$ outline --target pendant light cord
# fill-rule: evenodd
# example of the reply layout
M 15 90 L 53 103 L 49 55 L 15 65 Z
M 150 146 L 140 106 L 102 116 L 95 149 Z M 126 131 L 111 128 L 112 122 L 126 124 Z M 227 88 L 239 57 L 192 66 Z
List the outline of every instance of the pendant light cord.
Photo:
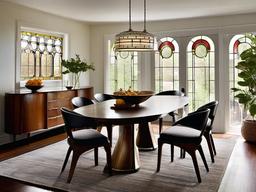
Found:
M 144 0 L 144 32 L 146 32 L 146 0 Z
M 131 0 L 129 0 L 129 31 L 132 31 L 131 26 Z

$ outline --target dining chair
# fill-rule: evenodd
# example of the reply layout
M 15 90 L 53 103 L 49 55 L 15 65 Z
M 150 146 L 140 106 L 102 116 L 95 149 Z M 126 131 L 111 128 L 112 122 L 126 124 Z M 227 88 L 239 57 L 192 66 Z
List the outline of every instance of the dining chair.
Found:
M 73 152 L 71 164 L 68 177 L 67 182 L 70 183 L 78 160 L 81 154 L 89 150 L 94 149 L 94 156 L 95 166 L 99 165 L 98 164 L 98 148 L 103 146 L 106 152 L 107 160 L 107 165 L 109 170 L 109 174 L 112 175 L 111 156 L 111 149 L 110 144 L 108 138 L 96 130 L 98 124 L 91 118 L 86 117 L 79 114 L 66 108 L 62 107 L 61 110 L 65 125 L 65 129 L 68 136 L 67 140 L 69 147 L 62 167 L 61 172 L 63 172 L 65 168 L 69 158 L 71 152 Z M 78 130 L 73 131 L 74 128 L 78 128 Z
M 108 100 L 113 99 L 113 97 L 110 97 L 112 96 L 107 94 L 101 93 L 98 93 L 94 94 L 94 99 L 98 102 L 102 102 Z
M 101 93 L 98 93 L 94 94 L 94 97 L 95 101 L 99 103 L 107 100 L 113 99 L 115 98 L 111 97 L 112 96 L 107 94 Z M 106 125 L 108 137 L 110 141 L 111 147 L 112 145 L 112 125 L 108 124 Z
M 211 158 L 211 159 L 214 164 L 214 155 L 216 155 L 216 150 L 212 134 L 212 127 L 216 114 L 218 105 L 218 101 L 213 101 L 199 107 L 197 110 L 198 111 L 200 111 L 206 109 L 210 109 L 209 117 L 207 123 L 206 128 L 204 134 L 204 136 L 207 142 Z
M 196 151 L 198 150 L 208 173 L 209 169 L 202 149 L 201 143 L 203 134 L 204 134 L 208 118 L 210 112 L 209 108 L 201 111 L 197 111 L 189 114 L 185 117 L 175 122 L 172 127 L 166 129 L 162 131 L 158 140 L 158 153 L 157 168 L 157 172 L 161 171 L 160 170 L 161 159 L 162 151 L 162 147 L 165 143 L 171 145 L 171 162 L 173 162 L 174 156 L 174 146 L 177 146 L 188 153 L 189 153 L 192 159 L 199 184 L 201 182 L 201 178 L 197 160 L 196 155 Z
M 172 95 L 181 96 L 184 94 L 180 91 L 176 90 L 169 90 L 167 91 L 163 91 L 156 94 L 157 95 Z M 161 133 L 162 129 L 163 120 L 164 116 L 161 116 L 159 119 L 159 134 Z M 174 111 L 167 114 L 169 115 L 173 118 L 172 119 L 173 124 L 176 120 L 175 115 L 176 115 Z
M 71 101 L 73 105 L 74 108 L 76 108 L 89 105 L 92 104 L 94 104 L 94 101 L 88 98 L 84 97 L 73 97 Z

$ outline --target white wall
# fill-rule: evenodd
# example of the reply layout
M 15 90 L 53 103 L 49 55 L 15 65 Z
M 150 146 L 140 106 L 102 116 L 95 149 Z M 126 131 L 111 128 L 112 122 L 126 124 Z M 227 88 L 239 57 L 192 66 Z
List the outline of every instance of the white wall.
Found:
M 256 32 L 256 13 L 254 14 L 250 14 L 226 16 L 212 17 L 198 18 L 151 22 L 147 22 L 147 30 L 150 32 L 155 34 L 159 37 L 167 35 L 174 37 L 192 37 L 198 35 L 208 35 L 212 37 L 216 46 L 216 99 L 219 100 L 219 106 L 217 115 L 214 126 L 214 132 L 225 132 L 228 128 L 229 93 L 228 76 L 228 47 L 229 39 L 233 36 L 231 35 L 247 32 Z M 91 48 L 90 46 L 91 53 L 91 57 L 96 66 L 96 70 L 98 75 L 91 78 L 91 81 L 94 86 L 95 93 L 104 91 L 104 66 L 106 62 L 104 50 L 104 38 L 119 33 L 128 29 L 128 22 L 126 23 L 117 23 L 97 24 L 91 25 L 90 29 L 91 33 Z M 133 23 L 131 27 L 135 30 L 142 30 L 143 26 L 141 23 Z
M 85 23 L 80 22 L 71 20 L 42 12 L 17 5 L 9 3 L 4 2 L 0 2 L 0 70 L 0 138 L 0 144 L 2 144 L 10 141 L 10 135 L 4 133 L 4 96 L 5 92 L 13 91 L 15 86 L 16 46 L 16 36 L 17 30 L 18 25 L 51 31 L 64 33 L 68 35 L 68 39 L 69 46 L 68 55 L 73 57 L 75 54 L 79 54 L 82 58 L 86 58 L 90 62 L 90 50 L 89 43 L 90 34 L 89 25 Z M 89 74 L 82 76 L 80 85 L 89 85 Z

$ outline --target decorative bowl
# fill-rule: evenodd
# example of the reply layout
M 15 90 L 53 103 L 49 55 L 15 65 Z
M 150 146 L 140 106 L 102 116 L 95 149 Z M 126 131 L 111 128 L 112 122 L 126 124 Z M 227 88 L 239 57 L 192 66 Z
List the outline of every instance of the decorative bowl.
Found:
M 70 90 L 74 87 L 72 85 L 70 86 L 67 85 L 66 88 L 68 90 Z
M 30 85 L 25 85 L 26 88 L 31 90 L 33 94 L 34 93 L 38 91 L 37 90 L 41 89 L 43 86 L 44 85 L 32 85 L 34 86 Z
M 130 105 L 130 106 L 134 105 L 137 106 L 141 103 L 145 101 L 153 95 L 154 95 L 154 92 L 152 91 L 141 91 L 136 95 L 118 95 L 118 92 L 114 92 L 113 96 L 112 94 L 111 96 L 115 99 L 122 99 L 124 100 L 126 105 Z

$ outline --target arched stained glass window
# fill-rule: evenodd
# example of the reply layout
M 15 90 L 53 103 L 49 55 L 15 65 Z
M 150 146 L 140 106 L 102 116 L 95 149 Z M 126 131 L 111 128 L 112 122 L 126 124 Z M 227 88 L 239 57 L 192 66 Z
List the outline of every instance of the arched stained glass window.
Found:
M 109 69 L 110 76 L 109 74 L 110 80 L 110 92 L 113 92 L 118 90 L 121 88 L 126 90 L 130 87 L 134 90 L 138 90 L 138 53 L 136 52 L 115 52 L 114 49 L 114 45 L 109 43 L 110 61 L 110 71 Z
M 240 35 L 235 35 L 231 40 L 229 46 L 229 84 L 230 88 L 238 87 L 237 82 L 240 80 L 238 76 L 239 70 L 235 68 L 235 67 L 240 60 L 241 60 L 240 55 L 243 51 L 251 47 L 251 41 L 248 37 L 248 34 L 238 34 Z M 243 118 L 243 112 L 242 107 L 234 97 L 235 93 L 232 91 L 230 91 L 230 123 L 231 129 L 235 130 L 236 126 L 238 126 L 240 130 L 240 126 L 240 125 Z
M 200 106 L 210 101 L 215 99 L 215 62 L 214 58 L 215 54 L 214 49 L 214 43 L 209 37 L 205 36 L 199 36 L 192 38 L 187 47 L 187 73 L 188 89 L 187 93 L 190 99 L 189 106 L 191 111 L 195 110 Z
M 173 38 L 169 37 L 166 37 L 161 39 L 159 45 L 158 50 L 159 51 L 155 53 L 155 93 L 167 90 L 179 90 L 179 48 L 178 44 Z
M 63 45 L 63 39 L 64 38 L 45 34 L 33 33 L 35 32 L 21 31 L 21 53 L 20 76 L 20 80 L 27 80 L 34 77 L 39 77 L 45 80 L 50 80 L 61 79 L 62 77 L 61 65 Z

